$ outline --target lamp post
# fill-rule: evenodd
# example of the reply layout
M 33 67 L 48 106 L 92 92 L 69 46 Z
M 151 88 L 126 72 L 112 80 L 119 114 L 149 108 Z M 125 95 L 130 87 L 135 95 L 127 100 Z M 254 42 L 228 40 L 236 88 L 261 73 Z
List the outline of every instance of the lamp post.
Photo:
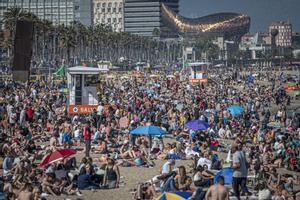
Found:
M 182 50 L 182 58 L 181 56 L 182 60 L 182 71 L 184 68 L 185 63 L 184 50 L 184 43 L 183 45 L 184 41 L 183 43 L 184 39 L 180 34 L 178 41 L 179 43 L 180 41 L 182 48 L 181 46 Z
M 225 56 L 224 54 L 225 60 L 225 65 L 227 68 L 228 62 L 228 46 L 226 45 L 230 44 L 234 44 L 236 42 L 232 41 L 224 40 L 223 44 L 224 52 Z

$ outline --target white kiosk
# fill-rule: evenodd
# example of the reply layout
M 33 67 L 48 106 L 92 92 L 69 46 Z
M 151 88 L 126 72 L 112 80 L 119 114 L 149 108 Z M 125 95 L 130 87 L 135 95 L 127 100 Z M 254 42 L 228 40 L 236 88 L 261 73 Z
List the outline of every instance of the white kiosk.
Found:
M 205 62 L 196 62 L 192 63 L 189 63 L 188 65 L 190 68 L 190 76 L 189 78 L 191 83 L 205 82 L 205 84 L 208 80 L 207 73 L 207 69 L 210 65 L 211 67 L 211 63 Z
M 69 114 L 87 114 L 91 112 L 94 107 L 98 105 L 97 92 L 97 84 L 99 80 L 99 76 L 101 72 L 105 72 L 109 70 L 104 69 L 89 67 L 78 66 L 72 67 L 67 69 L 67 76 L 69 92 Z

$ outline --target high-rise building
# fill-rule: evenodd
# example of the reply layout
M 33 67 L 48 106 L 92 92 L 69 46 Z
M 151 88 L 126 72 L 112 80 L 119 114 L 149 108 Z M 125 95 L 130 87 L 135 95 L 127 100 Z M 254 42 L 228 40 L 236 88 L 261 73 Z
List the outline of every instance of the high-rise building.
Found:
M 275 42 L 277 46 L 286 47 L 291 47 L 292 43 L 292 26 L 289 22 L 279 21 L 277 22 L 273 22 L 269 27 L 269 32 L 271 35 L 271 30 L 276 29 L 278 30 L 278 34 L 275 39 Z
M 169 6 L 174 12 L 179 13 L 179 0 L 125 0 L 124 11 L 124 27 L 125 31 L 129 33 L 136 34 L 144 36 L 153 36 L 154 30 L 159 30 L 165 26 L 162 19 L 162 4 Z
M 69 25 L 71 22 L 76 21 L 80 22 L 85 25 L 92 25 L 93 20 L 92 19 L 93 17 L 92 0 L 0 0 L 0 20 L 4 19 L 3 18 L 3 14 L 7 11 L 8 8 L 14 7 L 18 7 L 33 13 L 41 19 L 50 21 L 54 24 L 62 24 Z
M 118 32 L 124 31 L 123 14 L 123 10 L 124 0 L 94 0 L 94 24 L 104 24 L 112 27 L 112 30 Z

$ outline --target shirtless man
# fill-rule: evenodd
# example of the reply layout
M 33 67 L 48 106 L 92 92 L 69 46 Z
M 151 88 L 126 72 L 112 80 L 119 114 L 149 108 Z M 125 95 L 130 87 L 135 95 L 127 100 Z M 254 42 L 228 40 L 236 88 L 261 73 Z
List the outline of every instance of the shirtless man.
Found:
M 32 187 L 31 189 L 30 183 L 25 183 L 24 187 L 21 189 L 18 195 L 18 198 L 16 199 L 21 200 L 33 200 L 33 196 L 34 198 L 32 191 Z
M 211 186 L 208 190 L 205 196 L 205 200 L 229 200 L 229 193 L 227 189 L 224 185 L 224 178 L 223 176 L 219 176 L 218 179 L 218 184 L 214 185 Z

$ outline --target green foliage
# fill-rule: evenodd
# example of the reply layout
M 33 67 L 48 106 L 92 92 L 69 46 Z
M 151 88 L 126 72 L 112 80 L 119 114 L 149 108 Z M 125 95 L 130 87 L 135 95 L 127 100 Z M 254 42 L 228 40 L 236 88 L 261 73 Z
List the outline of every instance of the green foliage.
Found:
M 289 52 L 284 53 L 283 57 L 285 58 L 283 59 L 289 60 L 293 58 L 293 55 L 291 51 Z
M 173 43 L 167 45 L 166 42 L 152 40 L 151 38 L 143 37 L 137 35 L 133 35 L 123 32 L 113 32 L 111 27 L 102 24 L 91 26 L 85 26 L 79 22 L 75 21 L 71 23 L 67 26 L 63 25 L 54 25 L 50 22 L 46 20 L 41 20 L 33 14 L 20 9 L 21 8 L 10 8 L 4 15 L 4 23 L 5 31 L 9 31 L 11 33 L 9 37 L 3 41 L 2 46 L 8 50 L 12 50 L 12 42 L 14 37 L 16 21 L 20 19 L 26 19 L 34 22 L 35 30 L 33 49 L 33 58 L 42 60 L 46 55 L 49 60 L 60 58 L 69 60 L 73 57 L 79 57 L 82 59 L 89 59 L 97 57 L 103 60 L 117 61 L 121 57 L 129 59 L 135 59 L 135 62 L 149 60 L 155 63 L 170 60 L 175 60 L 182 48 L 180 48 L 179 44 Z M 160 30 L 154 30 L 155 34 L 160 34 Z M 11 58 L 13 51 L 12 54 L 8 54 Z
M 217 45 L 213 43 L 213 39 L 214 38 L 206 36 L 208 37 L 202 37 L 197 39 L 195 43 L 195 46 L 197 50 L 203 53 L 206 53 L 208 59 L 214 59 L 218 58 L 220 51 L 219 47 Z
M 155 28 L 153 31 L 153 36 L 160 37 L 161 32 L 160 31 L 158 28 Z

